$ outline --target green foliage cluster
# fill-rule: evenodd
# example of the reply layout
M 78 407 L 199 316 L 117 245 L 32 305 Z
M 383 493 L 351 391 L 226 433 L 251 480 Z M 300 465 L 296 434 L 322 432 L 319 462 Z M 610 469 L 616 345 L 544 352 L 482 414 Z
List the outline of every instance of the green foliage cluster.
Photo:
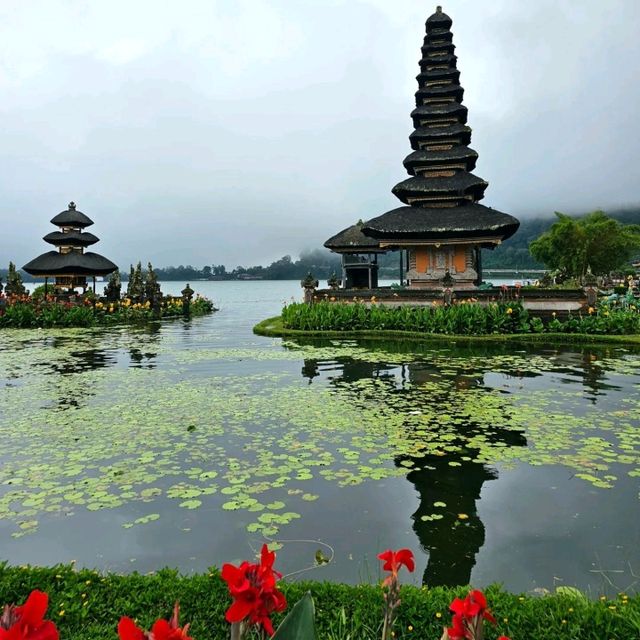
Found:
M 533 257 L 543 263 L 547 268 L 558 271 L 569 277 L 584 278 L 589 268 L 596 275 L 603 275 L 628 267 L 633 256 L 640 248 L 640 225 L 624 225 L 599 210 L 580 218 L 575 218 L 556 211 L 557 220 L 550 229 L 530 244 L 530 250 Z
M 215 568 L 207 574 L 183 576 L 172 570 L 162 570 L 153 575 L 115 575 L 63 566 L 49 568 L 13 567 L 0 565 L 0 603 L 22 603 L 33 589 L 37 588 L 49 593 L 50 601 L 47 617 L 57 623 L 61 640 L 117 640 L 116 624 L 122 615 L 130 616 L 147 629 L 157 617 L 169 618 L 175 601 L 179 600 L 181 607 L 181 622 L 192 622 L 191 635 L 198 640 L 222 640 L 229 637 L 229 625 L 225 622 L 224 613 L 231 602 L 226 586 Z M 577 591 L 566 589 L 560 594 L 537 597 L 510 594 L 497 587 L 489 587 L 485 592 L 491 609 L 497 619 L 500 632 L 514 639 L 540 640 L 557 639 L 601 640 L 605 638 L 637 638 L 640 633 L 640 596 L 620 596 L 613 600 L 590 601 Z M 285 583 L 281 584 L 290 608 L 310 590 L 314 599 L 319 637 L 329 640 L 370 640 L 379 636 L 383 602 L 381 588 L 370 585 L 352 586 L 322 582 Z M 456 597 L 465 597 L 466 588 L 422 588 L 406 586 L 401 589 L 401 602 L 395 628 L 395 637 L 404 640 L 419 638 L 436 639 L 441 636 L 443 626 L 450 622 L 449 603 Z M 487 624 L 487 640 L 494 640 L 499 632 Z M 277 624 L 284 618 L 282 614 L 274 617 Z
M 625 308 L 603 305 L 591 313 L 577 314 L 563 320 L 554 317 L 546 325 L 539 317 L 532 317 L 520 302 L 495 302 L 485 306 L 474 303 L 461 303 L 450 306 L 436 305 L 425 307 L 400 306 L 394 307 L 376 303 L 366 304 L 362 302 L 342 303 L 322 301 L 312 305 L 293 303 L 285 306 L 282 312 L 283 328 L 307 331 L 341 331 L 366 330 L 373 331 L 386 330 L 419 332 L 427 334 L 473 335 L 545 333 L 624 334 L 640 334 L 640 310 L 634 305 Z
M 64 327 L 90 327 L 104 325 L 131 324 L 150 322 L 159 318 L 149 304 L 96 303 L 95 308 L 90 304 L 75 305 L 59 302 L 42 302 L 38 299 L 31 298 L 10 303 L 0 310 L 0 328 L 41 328 Z M 182 303 L 181 298 L 170 298 L 165 300 L 160 309 L 160 318 L 171 318 L 183 316 Z M 192 317 L 209 314 L 214 310 L 212 301 L 203 297 L 198 297 L 190 303 L 189 313 Z

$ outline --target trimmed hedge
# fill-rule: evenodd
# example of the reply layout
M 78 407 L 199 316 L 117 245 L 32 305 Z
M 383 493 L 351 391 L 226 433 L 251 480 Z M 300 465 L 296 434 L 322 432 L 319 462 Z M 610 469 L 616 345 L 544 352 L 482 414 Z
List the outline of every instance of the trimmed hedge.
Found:
M 38 588 L 50 594 L 50 603 L 47 618 L 53 620 L 59 628 L 61 640 L 117 640 L 116 627 L 120 616 L 129 615 L 148 628 L 157 617 L 169 617 L 175 600 L 181 601 L 181 623 L 191 622 L 194 640 L 227 640 L 230 628 L 223 618 L 230 601 L 226 586 L 215 568 L 207 574 L 183 576 L 172 570 L 164 569 L 152 575 L 130 575 L 102 574 L 89 570 L 75 570 L 68 565 L 49 568 L 10 567 L 3 563 L 0 567 L 0 603 L 22 603 L 32 589 Z M 508 635 L 513 640 L 606 640 L 612 638 L 623 640 L 640 637 L 640 596 L 621 596 L 613 600 L 589 601 L 578 593 L 572 594 L 535 597 L 507 593 L 498 587 L 489 587 L 485 592 L 491 609 L 498 620 L 498 627 L 487 626 L 487 640 L 494 640 L 500 634 Z M 281 585 L 290 606 L 309 589 L 315 598 L 319 636 L 324 640 L 374 640 L 378 637 L 382 614 L 382 592 L 378 586 L 352 586 L 322 582 L 285 583 Z M 454 597 L 463 597 L 468 591 L 464 589 L 402 587 L 402 601 L 396 627 L 396 638 L 422 640 L 439 640 L 443 625 L 450 622 L 448 606 Z
M 313 304 L 293 303 L 282 308 L 283 328 L 309 331 L 398 330 L 450 335 L 524 334 L 535 333 L 640 334 L 640 310 L 634 305 L 624 308 L 602 304 L 583 313 L 571 314 L 564 320 L 554 316 L 545 323 L 538 317 L 532 317 L 519 301 L 495 302 L 484 305 L 465 301 L 449 306 L 440 305 L 418 306 L 390 306 L 377 303 L 373 297 L 369 303 L 359 301 L 348 303 L 321 301 Z
M 253 327 L 253 332 L 257 335 L 268 337 L 299 338 L 323 338 L 327 339 L 342 338 L 357 338 L 383 340 L 396 340 L 439 343 L 476 344 L 494 343 L 501 344 L 509 343 L 524 344 L 561 345 L 574 344 L 578 345 L 595 344 L 640 345 L 640 334 L 634 335 L 619 335 L 568 333 L 465 335 L 457 334 L 446 334 L 426 333 L 414 331 L 384 330 L 300 330 L 284 328 L 281 315 L 263 320 Z

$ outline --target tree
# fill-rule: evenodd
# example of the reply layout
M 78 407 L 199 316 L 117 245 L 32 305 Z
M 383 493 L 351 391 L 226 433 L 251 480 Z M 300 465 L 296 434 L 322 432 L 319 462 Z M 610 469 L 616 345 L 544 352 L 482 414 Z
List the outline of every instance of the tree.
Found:
M 530 244 L 530 251 L 534 258 L 544 263 L 547 268 L 561 271 L 569 277 L 583 279 L 589 267 L 594 275 L 603 275 L 627 267 L 635 252 L 640 251 L 640 225 L 625 225 L 611 218 L 601 211 L 596 211 L 580 218 L 575 218 L 556 211 L 557 220 L 549 229 Z
M 26 291 L 19 273 L 16 269 L 15 264 L 9 261 L 9 267 L 7 277 L 7 282 L 5 286 L 5 293 L 8 295 L 24 295 Z
M 210 279 L 212 275 L 212 267 L 207 265 L 203 267 L 202 272 L 202 276 L 207 279 Z

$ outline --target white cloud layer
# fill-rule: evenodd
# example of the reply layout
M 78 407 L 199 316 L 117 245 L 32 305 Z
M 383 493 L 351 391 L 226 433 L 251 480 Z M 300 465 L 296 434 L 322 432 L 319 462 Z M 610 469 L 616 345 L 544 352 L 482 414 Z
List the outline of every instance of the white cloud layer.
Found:
M 48 220 L 73 199 L 94 221 L 100 251 L 124 267 L 137 258 L 159 264 L 257 264 L 313 246 L 359 218 L 373 217 L 397 205 L 389 189 L 405 177 L 401 162 L 409 150 L 410 119 L 425 20 L 435 7 L 410 0 L 186 0 L 180 3 L 139 0 L 0 0 L 0 265 L 11 259 L 22 264 L 47 248 L 40 238 L 51 229 Z M 471 145 L 481 154 L 476 173 L 490 182 L 484 203 L 520 217 L 559 210 L 576 211 L 640 203 L 637 110 L 640 99 L 640 3 L 635 0 L 535 0 L 451 0 L 443 9 L 450 15 L 473 136 Z

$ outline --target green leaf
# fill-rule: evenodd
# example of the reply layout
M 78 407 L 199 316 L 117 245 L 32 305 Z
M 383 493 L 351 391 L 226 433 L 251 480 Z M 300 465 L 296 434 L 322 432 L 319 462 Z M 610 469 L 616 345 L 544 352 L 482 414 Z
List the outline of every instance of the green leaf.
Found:
M 294 606 L 282 622 L 276 631 L 273 640 L 318 640 L 314 617 L 315 615 L 315 607 L 310 592 L 307 592 Z

